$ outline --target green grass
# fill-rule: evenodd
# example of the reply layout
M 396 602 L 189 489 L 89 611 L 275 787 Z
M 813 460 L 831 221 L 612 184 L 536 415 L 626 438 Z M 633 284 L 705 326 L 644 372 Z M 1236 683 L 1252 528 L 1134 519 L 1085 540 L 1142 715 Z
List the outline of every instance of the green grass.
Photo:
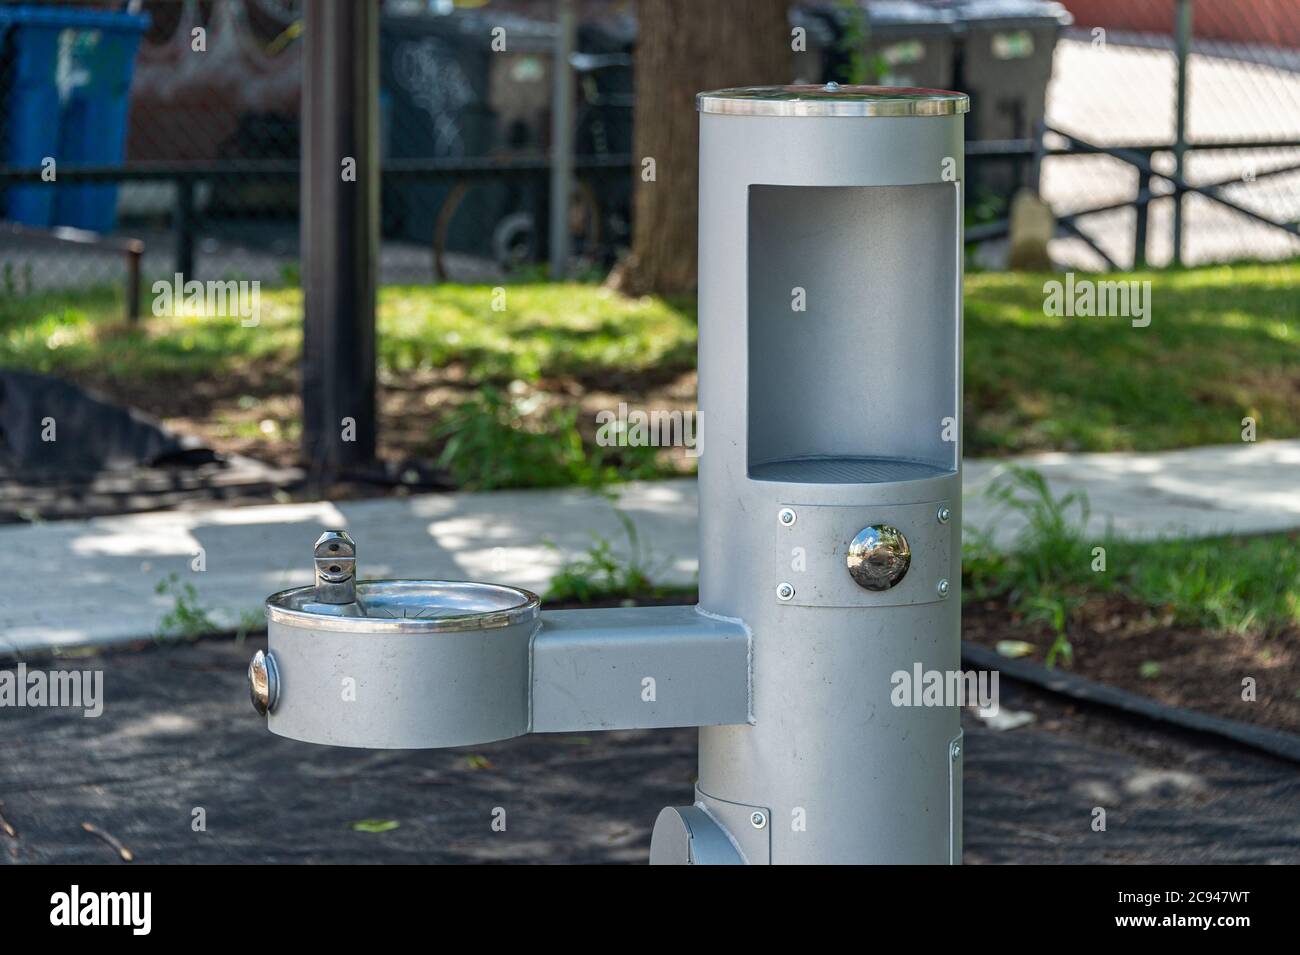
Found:
M 1050 277 L 994 273 L 969 275 L 966 285 L 966 450 L 971 455 L 989 455 L 1041 449 L 1105 451 L 1163 449 L 1239 441 L 1243 416 L 1256 418 L 1259 439 L 1300 436 L 1300 263 L 1287 263 L 1106 276 L 1115 280 L 1151 280 L 1151 325 L 1137 329 L 1125 318 L 1054 318 L 1043 314 L 1043 284 Z
M 492 310 L 493 289 L 483 286 L 396 287 L 383 289 L 380 296 L 379 349 L 381 366 L 394 370 L 440 367 L 452 363 L 463 365 L 472 378 L 536 380 L 540 376 L 590 378 L 663 369 L 686 370 L 694 366 L 696 331 L 693 311 L 656 298 L 630 299 L 596 285 L 535 283 L 505 287 L 505 310 Z
M 1153 450 L 1239 441 L 1242 417 L 1254 417 L 1259 439 L 1300 436 L 1300 262 L 1106 276 L 1112 280 L 1152 281 L 1151 326 L 1134 329 L 1127 318 L 1057 318 L 1043 314 L 1045 275 L 974 273 L 966 278 L 966 452 L 977 457 L 1035 450 Z M 491 286 L 385 287 L 378 303 L 380 373 L 391 377 L 429 369 L 457 368 L 464 383 L 571 382 L 620 394 L 692 369 L 697 332 L 693 303 L 652 298 L 629 299 L 590 283 L 506 285 L 504 310 L 495 310 Z M 147 317 L 139 330 L 122 327 L 120 295 L 109 291 L 0 297 L 0 365 L 60 374 L 92 383 L 217 380 L 226 373 L 294 369 L 300 350 L 301 294 L 294 288 L 262 289 L 260 325 L 246 329 L 235 319 Z
M 1091 595 L 1120 594 L 1183 625 L 1233 633 L 1258 632 L 1271 635 L 1300 624 L 1300 533 L 1187 540 L 1129 541 L 1107 534 L 1092 537 L 1082 528 L 1087 515 L 1087 498 L 1077 493 L 1055 498 L 1037 472 L 1013 467 L 992 486 L 990 493 L 1027 521 L 1024 530 L 1010 553 L 994 548 L 987 539 L 969 529 L 963 555 L 963 598 L 971 602 L 1002 596 L 1032 619 L 1044 620 L 1058 635 L 1055 653 L 1069 659 L 1068 630 L 1073 611 Z
M 485 385 L 454 409 L 435 429 L 435 437 L 445 442 L 437 463 L 447 468 L 458 487 L 474 490 L 527 487 L 598 486 L 621 479 L 651 479 L 668 475 L 658 464 L 656 449 L 649 447 L 619 448 L 616 456 L 607 449 L 586 443 L 579 429 L 576 407 L 543 406 L 543 396 L 536 392 L 515 395 Z
M 146 303 L 141 327 L 129 329 L 124 326 L 121 293 L 96 289 L 90 292 L 0 297 L 0 366 L 68 376 L 141 381 L 216 376 L 229 369 L 262 361 L 292 362 L 300 343 L 300 294 L 296 291 L 263 292 L 260 323 L 257 327 L 243 328 L 237 318 L 214 319 L 194 316 L 161 319 L 151 316 Z
M 378 347 L 380 369 L 392 373 L 457 365 L 473 380 L 535 380 L 544 375 L 585 378 L 667 369 L 689 370 L 694 365 L 695 329 L 693 310 L 657 298 L 629 299 L 595 285 L 538 283 L 505 287 L 505 310 L 494 311 L 491 286 L 386 287 L 379 292 Z M 158 318 L 150 315 L 146 297 L 145 318 L 139 330 L 123 327 L 121 294 L 107 290 L 0 298 L 0 366 L 71 375 L 93 371 L 115 377 L 141 378 L 215 374 L 264 359 L 292 365 L 301 347 L 301 292 L 295 288 L 261 289 L 260 320 L 256 327 L 243 327 L 237 318 L 210 318 L 196 315 Z

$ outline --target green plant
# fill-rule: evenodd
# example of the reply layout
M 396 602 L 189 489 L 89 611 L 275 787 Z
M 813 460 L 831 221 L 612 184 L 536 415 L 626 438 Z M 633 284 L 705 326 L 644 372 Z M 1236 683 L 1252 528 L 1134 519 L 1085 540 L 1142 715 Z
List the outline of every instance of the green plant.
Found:
M 155 587 L 155 592 L 161 595 L 172 595 L 175 604 L 160 620 L 158 627 L 158 636 L 187 638 L 216 632 L 219 628 L 212 620 L 207 611 L 199 602 L 196 589 L 190 581 L 181 582 L 178 574 L 174 573 L 159 581 Z
M 1056 637 L 1045 658 L 1050 667 L 1059 659 L 1068 665 L 1074 652 L 1068 636 L 1079 609 L 1089 598 L 1115 592 L 1152 611 L 1170 615 L 1176 623 L 1236 633 L 1255 631 L 1273 635 L 1300 622 L 1300 534 L 1136 541 L 1119 538 L 1108 532 L 1091 541 L 1085 533 L 1090 510 L 1086 495 L 1076 491 L 1057 497 L 1039 472 L 1014 466 L 991 483 L 988 493 L 1025 524 L 1009 550 L 998 549 L 987 532 L 969 528 L 963 550 L 963 593 L 967 601 L 1005 597 L 1012 609 L 1049 626 Z M 1098 546 L 1106 553 L 1106 572 L 1093 571 L 1093 556 Z
M 1055 667 L 1058 656 L 1062 658 L 1068 667 L 1073 661 L 1074 650 L 1068 635 L 1071 614 L 1081 601 L 1058 593 L 1048 593 L 1032 594 L 1023 600 L 1022 605 L 1027 620 L 1047 623 L 1054 632 L 1054 639 L 1043 659 L 1046 667 Z
M 492 387 L 485 387 L 450 413 L 434 431 L 435 438 L 446 441 L 437 463 L 450 471 L 457 485 L 471 489 L 490 489 L 512 487 L 550 487 L 574 484 L 599 485 L 604 476 L 598 464 L 594 464 L 585 452 L 574 409 L 554 408 L 538 413 L 535 400 L 518 398 Z
M 563 565 L 553 577 L 546 595 L 547 601 L 588 603 L 598 600 L 654 595 L 659 592 L 652 583 L 650 572 L 634 523 L 626 514 L 616 510 L 615 514 L 624 529 L 628 544 L 626 554 L 618 554 L 608 540 L 593 532 L 593 544 L 582 556 Z
M 836 42 L 836 50 L 845 59 L 838 72 L 838 79 L 848 84 L 867 85 L 880 82 L 888 68 L 888 63 L 878 54 L 869 56 L 865 50 L 870 34 L 870 26 L 865 8 L 855 0 L 838 0 L 837 5 L 840 11 L 842 27 L 840 35 Z
M 1082 536 L 1091 512 L 1086 493 L 1074 490 L 1057 498 L 1040 472 L 1017 465 L 1008 468 L 989 485 L 987 495 L 1019 516 L 1026 524 L 1015 541 L 1014 550 L 1020 586 L 1029 591 L 1036 591 L 1078 581 L 1089 565 L 1088 558 L 1090 547 Z
M 1073 650 L 1067 636 L 1072 612 L 1079 603 L 1078 594 L 1087 589 L 1109 586 L 1109 579 L 1097 580 L 1090 570 L 1091 545 L 1083 536 L 1090 510 L 1086 495 L 1076 491 L 1057 498 L 1039 471 L 1015 465 L 996 477 L 985 492 L 1024 524 L 1009 550 L 995 544 L 989 532 L 971 528 L 963 547 L 963 591 L 969 601 L 1006 596 L 1012 607 L 1025 613 L 1027 618 L 1048 623 L 1057 636 L 1046 658 L 1051 666 L 1059 656 L 1069 663 Z

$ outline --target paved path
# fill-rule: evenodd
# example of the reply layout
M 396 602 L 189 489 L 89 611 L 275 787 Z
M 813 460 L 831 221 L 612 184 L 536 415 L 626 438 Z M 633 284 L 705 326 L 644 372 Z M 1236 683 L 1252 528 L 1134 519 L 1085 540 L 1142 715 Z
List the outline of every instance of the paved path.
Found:
M 653 819 L 662 806 L 690 803 L 696 766 L 695 730 L 625 731 L 564 736 L 538 735 L 466 749 L 386 752 L 305 745 L 271 735 L 247 703 L 245 661 L 265 640 L 215 641 L 96 655 L 63 664 L 104 671 L 104 710 L 97 719 L 57 708 L 7 710 L 0 740 L 0 809 L 17 834 L 11 838 L 0 829 L 0 863 L 117 863 L 113 848 L 81 828 L 87 822 L 121 841 L 141 863 L 645 862 Z M 965 860 L 969 863 L 1300 863 L 1300 776 L 1291 765 L 1241 749 L 1070 706 L 1037 691 L 1003 680 L 1003 705 L 1037 715 L 1032 725 L 1001 733 L 965 717 Z M 354 830 L 360 820 L 394 821 L 399 827 L 381 834 Z M 1091 825 L 1095 806 L 1106 808 L 1106 832 L 1093 832 Z M 496 806 L 506 810 L 506 831 L 490 828 Z M 195 830 L 198 808 L 206 828 Z
M 421 495 L 370 500 L 176 511 L 0 528 L 0 654 L 113 642 L 151 636 L 177 603 L 176 590 L 159 595 L 155 588 L 175 574 L 178 583 L 193 585 L 196 604 L 219 626 L 232 628 L 259 615 L 263 598 L 274 591 L 311 582 L 310 546 L 322 527 L 348 527 L 358 541 L 363 576 L 488 579 L 541 591 L 564 561 L 585 551 L 597 533 L 626 551 L 626 539 L 611 503 L 585 492 L 563 490 Z M 1092 530 L 1100 532 L 1109 520 L 1123 535 L 1249 533 L 1300 528 L 1300 440 L 1145 454 L 1047 454 L 1018 460 L 1044 472 L 1058 493 L 1083 487 L 1093 503 Z M 629 485 L 621 490 L 618 507 L 634 521 L 654 580 L 689 585 L 697 573 L 695 483 L 680 480 Z M 981 491 L 1004 462 L 971 461 L 966 465 L 965 525 L 996 530 L 999 543 L 1011 544 L 1018 526 L 991 507 Z M 202 548 L 205 571 L 190 570 Z

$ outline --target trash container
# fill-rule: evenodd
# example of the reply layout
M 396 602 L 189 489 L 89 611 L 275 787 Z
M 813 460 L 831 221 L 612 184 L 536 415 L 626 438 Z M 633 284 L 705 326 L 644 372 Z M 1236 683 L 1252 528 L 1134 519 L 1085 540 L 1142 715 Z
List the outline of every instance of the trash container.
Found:
M 1031 137 L 1045 114 L 1047 86 L 1051 77 L 1054 48 L 1061 29 L 1073 22 L 1070 14 L 1061 3 L 1048 0 L 967 0 L 954 8 L 964 32 L 963 43 L 962 75 L 955 78 L 956 83 L 971 94 L 972 106 L 967 133 L 970 139 L 999 140 Z
M 972 108 L 968 118 L 967 135 L 970 140 L 1004 140 L 1032 138 L 1045 115 L 1047 87 L 1051 77 L 1054 50 L 1060 30 L 1072 22 L 1072 16 L 1061 3 L 1044 0 L 964 0 L 954 8 L 962 28 L 960 67 L 952 82 L 971 94 Z M 1029 159 L 986 161 L 973 165 L 968 185 L 968 198 L 975 201 L 992 196 L 1009 197 L 1026 182 Z
M 855 9 L 841 4 L 805 4 L 792 12 L 792 23 L 805 26 L 810 50 L 816 47 L 821 50 L 822 74 L 814 79 L 850 82 L 862 79 L 888 86 L 947 88 L 953 85 L 955 18 L 948 5 L 909 0 L 871 0 Z M 852 52 L 860 52 L 867 60 L 868 76 L 858 78 L 851 75 L 850 57 Z M 860 48 L 855 51 L 849 49 L 858 16 L 865 35 Z
M 513 146 L 523 152 L 539 152 L 538 110 L 550 101 L 549 60 L 539 62 L 553 47 L 553 26 L 521 17 L 458 13 L 449 15 L 385 15 L 380 23 L 381 153 L 383 159 L 434 159 L 450 161 L 500 155 Z M 440 209 L 454 183 L 412 177 L 384 183 L 382 201 L 384 234 L 428 244 Z M 456 251 L 490 254 L 493 227 L 511 207 L 519 205 L 518 184 L 492 183 L 470 190 L 453 221 L 447 245 Z M 504 50 L 495 53 L 490 46 L 495 28 L 503 29 Z M 521 137 L 511 131 L 530 126 Z
M 149 16 L 86 9 L 21 6 L 0 9 L 0 74 L 3 78 L 2 108 L 6 115 L 2 157 L 7 165 L 38 168 L 48 156 L 61 163 L 117 164 L 124 158 L 128 97 L 139 40 L 150 24 Z M 68 225 L 100 232 L 111 231 L 115 224 L 116 184 L 75 184 L 52 187 L 43 183 L 11 187 L 6 197 L 7 218 L 35 226 Z

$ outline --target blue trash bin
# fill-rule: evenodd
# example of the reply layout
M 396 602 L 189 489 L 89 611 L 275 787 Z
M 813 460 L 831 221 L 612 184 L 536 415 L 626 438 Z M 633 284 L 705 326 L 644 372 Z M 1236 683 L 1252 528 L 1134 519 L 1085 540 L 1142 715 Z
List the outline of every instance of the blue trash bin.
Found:
M 87 9 L 20 6 L 0 8 L 0 48 L 10 65 L 5 112 L 8 118 L 1 147 L 6 164 L 23 167 L 39 167 L 47 156 L 61 163 L 116 165 L 124 159 L 128 97 L 139 41 L 151 22 L 148 16 Z M 35 226 L 66 225 L 102 232 L 112 231 L 116 221 L 116 184 L 39 184 L 10 187 L 6 197 L 6 218 Z

